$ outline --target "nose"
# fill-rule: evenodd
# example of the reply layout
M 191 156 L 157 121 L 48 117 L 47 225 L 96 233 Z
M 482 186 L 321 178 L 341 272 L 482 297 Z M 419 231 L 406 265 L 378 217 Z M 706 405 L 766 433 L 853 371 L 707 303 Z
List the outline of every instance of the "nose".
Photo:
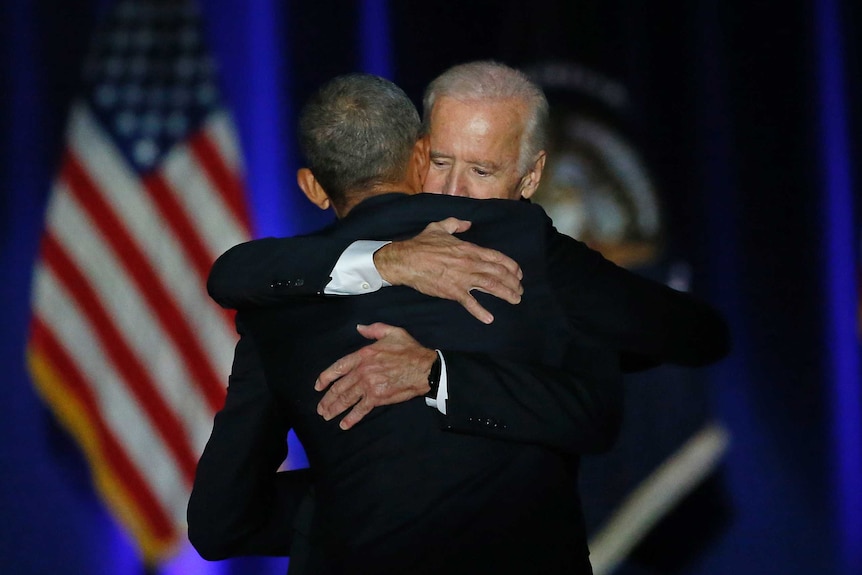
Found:
M 463 184 L 462 179 L 455 170 L 451 170 L 447 175 L 443 191 L 443 195 L 460 196 L 464 197 L 467 196 L 467 192 L 466 188 Z

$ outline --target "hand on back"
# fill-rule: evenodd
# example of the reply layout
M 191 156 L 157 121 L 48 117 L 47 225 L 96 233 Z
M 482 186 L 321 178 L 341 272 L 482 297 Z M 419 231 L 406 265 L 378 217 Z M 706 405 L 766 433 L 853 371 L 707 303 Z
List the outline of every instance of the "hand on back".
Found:
M 453 235 L 470 229 L 471 222 L 452 218 L 448 218 L 439 222 L 433 222 L 414 238 L 389 244 L 376 252 L 374 258 L 375 265 L 383 278 L 393 285 L 405 285 L 427 295 L 458 302 L 472 315 L 487 325 L 495 318 L 469 293 L 474 289 L 495 296 L 513 304 L 519 304 L 523 290 L 521 283 L 522 274 L 518 263 L 499 251 L 485 248 L 459 239 Z

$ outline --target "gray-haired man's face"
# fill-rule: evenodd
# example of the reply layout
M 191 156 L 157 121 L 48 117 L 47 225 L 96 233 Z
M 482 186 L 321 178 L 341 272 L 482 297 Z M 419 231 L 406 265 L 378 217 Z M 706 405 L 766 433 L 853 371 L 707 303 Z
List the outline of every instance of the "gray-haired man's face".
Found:
M 478 198 L 516 199 L 531 196 L 539 179 L 533 185 L 531 178 L 536 176 L 534 168 L 525 175 L 520 173 L 518 167 L 526 109 L 523 103 L 517 100 L 495 101 L 463 101 L 444 96 L 437 100 L 431 112 L 429 135 L 430 163 L 423 192 Z

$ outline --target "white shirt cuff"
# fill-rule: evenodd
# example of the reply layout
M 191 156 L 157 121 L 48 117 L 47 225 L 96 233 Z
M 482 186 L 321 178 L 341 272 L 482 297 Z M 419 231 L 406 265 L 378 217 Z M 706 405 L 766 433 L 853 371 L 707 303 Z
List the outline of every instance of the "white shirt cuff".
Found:
M 324 289 L 324 293 L 330 295 L 359 295 L 376 291 L 391 284 L 382 279 L 373 262 L 373 255 L 377 250 L 391 242 L 387 241 L 358 240 L 352 243 L 340 256 L 331 273 L 331 279 Z
M 448 392 L 448 381 L 445 360 L 440 350 L 434 350 L 436 351 L 441 362 L 441 368 L 440 379 L 436 398 L 430 398 L 426 397 L 426 405 L 436 409 L 441 413 L 447 415 Z

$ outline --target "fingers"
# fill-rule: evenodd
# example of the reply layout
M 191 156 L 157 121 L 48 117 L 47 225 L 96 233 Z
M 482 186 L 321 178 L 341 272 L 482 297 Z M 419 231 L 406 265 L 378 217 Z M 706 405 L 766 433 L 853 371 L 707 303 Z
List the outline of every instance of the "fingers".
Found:
M 516 276 L 519 280 L 523 279 L 523 273 L 519 265 L 516 261 L 511 258 L 500 252 L 496 252 L 500 259 L 494 261 L 494 263 L 501 265 L 507 269 L 510 273 Z
M 507 272 L 501 273 L 497 267 L 490 271 L 473 274 L 470 280 L 470 284 L 469 289 L 476 289 L 504 300 L 512 304 L 516 304 L 520 303 L 523 292 L 523 288 L 521 282 L 513 275 Z
M 395 331 L 401 329 L 381 322 L 377 322 L 370 325 L 357 324 L 357 332 L 367 339 L 371 339 L 378 340 L 394 333 Z
M 338 360 L 318 376 L 314 387 L 317 392 L 329 388 L 318 404 L 317 412 L 328 421 L 353 406 L 357 413 L 346 422 L 351 427 L 376 405 L 383 404 L 377 397 L 372 402 L 367 390 L 374 390 L 367 378 L 368 364 L 373 362 L 370 357 L 377 344 L 372 344 Z M 369 325 L 357 324 L 357 332 L 369 339 L 378 340 L 388 337 L 399 338 L 400 341 L 413 339 L 403 329 L 380 322 Z M 365 397 L 364 406 L 357 409 L 356 404 Z
M 473 296 L 468 293 L 468 295 L 458 302 L 474 317 L 485 324 L 491 324 L 494 320 L 493 315 L 480 304 Z
M 341 359 L 321 373 L 314 387 L 319 391 L 327 390 L 317 405 L 317 412 L 327 421 L 348 412 L 339 424 L 342 429 L 348 429 L 364 418 L 374 407 L 396 403 L 420 396 L 427 391 L 427 372 L 436 355 L 434 351 L 424 347 L 402 328 L 378 322 L 368 325 L 357 324 L 357 331 L 365 337 L 376 341 Z
M 507 273 L 513 275 L 519 280 L 523 278 L 523 274 L 518 263 L 514 260 L 501 252 L 492 249 L 476 246 L 472 244 L 467 244 L 475 248 L 475 253 L 474 258 L 483 261 L 500 266 L 505 269 L 498 271 L 501 276 Z
M 322 391 L 327 388 L 330 384 L 348 373 L 355 368 L 360 359 L 357 353 L 353 353 L 341 358 L 321 373 L 316 380 L 314 388 L 317 391 Z
M 327 422 L 357 404 L 363 397 L 361 387 L 355 385 L 358 379 L 350 373 L 340 379 L 333 385 L 329 389 L 318 404 L 317 411 Z
M 471 221 L 461 220 L 453 217 L 449 217 L 441 221 L 432 223 L 425 227 L 425 231 L 433 230 L 441 227 L 446 233 L 453 234 L 466 232 L 471 226 Z
M 517 262 L 512 259 L 501 252 L 493 249 L 481 247 L 471 243 L 458 240 L 449 240 L 454 241 L 464 249 L 472 251 L 471 257 L 480 261 L 485 261 L 501 265 L 514 275 L 521 279 L 523 275 Z M 449 234 L 462 233 L 466 231 L 471 227 L 472 223 L 466 220 L 461 220 L 451 217 L 444 220 L 427 225 L 424 231 L 430 233 L 441 229 Z
M 340 429 L 345 430 L 352 428 L 355 424 L 362 420 L 366 415 L 372 411 L 373 405 L 362 398 L 359 402 L 355 404 L 353 408 L 339 423 Z
M 460 266 L 461 270 L 474 277 L 474 281 L 478 279 L 482 283 L 475 283 L 470 286 L 479 288 L 498 297 L 505 299 L 511 303 L 518 303 L 519 297 L 512 301 L 507 295 L 507 290 L 518 296 L 524 292 L 521 283 L 524 274 L 516 261 L 499 251 L 482 247 L 466 242 L 460 242 L 459 247 L 463 253 L 459 257 L 455 265 Z M 498 293 L 497 284 L 502 291 Z
M 448 271 L 447 282 L 440 290 L 447 297 L 463 304 L 472 302 L 468 299 L 469 292 L 476 290 L 489 294 L 512 304 L 520 303 L 523 292 L 523 287 L 519 279 L 502 266 L 485 262 L 473 262 L 470 266 L 462 268 L 453 267 Z

